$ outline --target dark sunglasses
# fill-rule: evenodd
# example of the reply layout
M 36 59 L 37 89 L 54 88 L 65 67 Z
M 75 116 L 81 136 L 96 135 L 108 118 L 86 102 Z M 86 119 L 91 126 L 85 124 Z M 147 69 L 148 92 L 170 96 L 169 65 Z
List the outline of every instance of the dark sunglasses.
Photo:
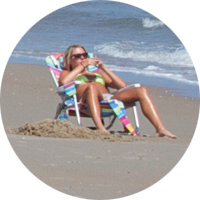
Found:
M 83 55 L 84 58 L 88 58 L 88 53 L 85 53 L 81 54 L 75 54 L 71 56 L 72 57 L 70 58 L 75 57 L 75 59 L 80 59 Z

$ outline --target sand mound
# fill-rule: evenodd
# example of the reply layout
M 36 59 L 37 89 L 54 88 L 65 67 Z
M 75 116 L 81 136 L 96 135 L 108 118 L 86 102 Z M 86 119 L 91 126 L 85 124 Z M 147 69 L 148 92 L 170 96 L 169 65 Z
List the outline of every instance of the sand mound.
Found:
M 111 134 L 97 130 L 92 130 L 88 128 L 84 127 L 74 126 L 71 122 L 58 120 L 45 119 L 45 120 L 34 123 L 28 123 L 18 128 L 10 129 L 6 129 L 6 133 L 34 136 L 51 137 L 64 138 L 91 139 L 101 140 L 110 141 L 124 141 L 128 142 L 138 140 L 138 138 L 131 136 L 127 136 L 117 135 Z

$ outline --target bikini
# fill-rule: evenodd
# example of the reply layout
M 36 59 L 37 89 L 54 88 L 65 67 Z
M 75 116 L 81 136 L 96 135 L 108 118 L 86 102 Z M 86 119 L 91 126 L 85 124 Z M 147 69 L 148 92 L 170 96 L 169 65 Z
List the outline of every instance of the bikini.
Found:
M 79 74 L 75 77 L 75 81 L 80 81 L 81 83 L 82 85 L 82 83 L 95 82 L 99 83 L 104 86 L 105 86 L 106 82 L 105 84 L 105 80 L 103 76 L 97 73 L 94 73 L 95 76 L 93 80 L 92 81 L 88 79 L 85 75 L 81 74 Z M 109 93 L 103 93 L 102 95 L 104 100 L 109 100 L 113 95 Z
M 75 81 L 80 81 L 81 83 L 96 82 L 101 84 L 105 86 L 105 80 L 100 74 L 96 73 L 94 73 L 95 76 L 93 80 L 92 81 L 87 78 L 88 77 L 82 74 L 78 74 L 75 78 Z

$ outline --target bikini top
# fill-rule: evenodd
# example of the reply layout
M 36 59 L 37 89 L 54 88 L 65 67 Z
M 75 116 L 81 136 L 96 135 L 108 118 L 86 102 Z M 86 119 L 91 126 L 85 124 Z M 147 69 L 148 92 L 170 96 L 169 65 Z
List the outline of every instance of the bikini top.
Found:
M 105 85 L 105 80 L 100 74 L 94 73 L 94 75 L 95 75 L 93 80 L 88 79 L 87 76 L 86 76 L 82 74 L 78 74 L 75 78 L 74 80 L 77 80 L 81 82 L 82 83 L 95 82 L 99 83 L 103 85 Z

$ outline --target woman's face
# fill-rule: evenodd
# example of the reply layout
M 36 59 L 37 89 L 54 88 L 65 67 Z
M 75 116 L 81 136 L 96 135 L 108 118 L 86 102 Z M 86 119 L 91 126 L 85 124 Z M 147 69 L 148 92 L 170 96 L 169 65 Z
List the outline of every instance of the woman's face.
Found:
M 79 47 L 75 49 L 74 50 L 72 56 L 71 54 L 70 65 L 72 68 L 73 69 L 79 65 L 81 65 L 79 64 L 87 58 L 87 54 L 86 54 L 85 50 L 80 47 Z

